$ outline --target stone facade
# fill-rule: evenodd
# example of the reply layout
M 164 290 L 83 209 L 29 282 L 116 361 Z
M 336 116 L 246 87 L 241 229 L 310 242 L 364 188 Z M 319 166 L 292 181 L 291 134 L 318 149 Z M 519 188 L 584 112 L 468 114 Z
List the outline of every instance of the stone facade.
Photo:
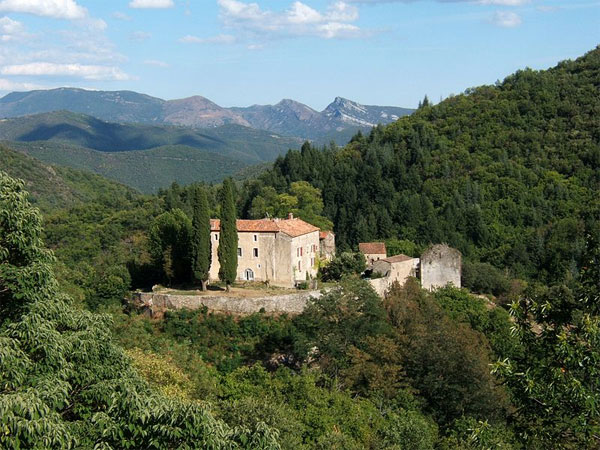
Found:
M 320 254 L 319 229 L 291 215 L 285 219 L 237 220 L 238 234 L 238 262 L 237 279 L 247 281 L 263 281 L 278 286 L 291 287 L 308 279 L 315 278 L 317 274 L 316 261 Z M 220 235 L 220 224 L 218 220 L 211 220 L 211 229 L 212 257 L 209 277 L 212 282 L 218 280 L 219 264 L 217 253 Z
M 325 260 L 330 261 L 334 258 L 335 254 L 335 234 L 331 231 L 321 231 L 319 236 L 320 242 L 320 255 L 321 259 Z
M 399 255 L 374 261 L 372 268 L 373 272 L 378 272 L 384 276 L 369 280 L 371 285 L 382 298 L 390 288 L 394 282 L 405 283 L 408 277 L 420 277 L 421 285 L 424 289 L 431 290 L 451 284 L 457 287 L 461 288 L 461 278 L 462 256 L 459 251 L 443 244 L 439 244 L 431 247 L 422 254 L 420 259 L 409 257 L 405 255 Z
M 263 311 L 268 314 L 287 314 L 294 315 L 302 312 L 310 298 L 318 298 L 323 294 L 319 291 L 302 291 L 296 293 L 276 295 L 263 297 L 233 298 L 225 296 L 191 295 L 179 295 L 137 292 L 133 294 L 132 300 L 134 304 L 147 312 L 150 316 L 158 318 L 162 316 L 165 311 L 172 310 L 188 309 L 193 310 L 205 307 L 211 312 L 225 313 L 236 315 L 245 315 Z
M 421 284 L 424 289 L 431 290 L 451 284 L 457 287 L 461 288 L 462 256 L 459 251 L 444 244 L 438 244 L 431 247 L 421 255 L 420 266 L 420 270 Z
M 410 257 L 402 254 L 380 260 L 373 262 L 373 272 L 377 272 L 387 278 L 390 284 L 396 281 L 403 285 L 408 277 L 416 277 L 419 264 L 419 259 Z

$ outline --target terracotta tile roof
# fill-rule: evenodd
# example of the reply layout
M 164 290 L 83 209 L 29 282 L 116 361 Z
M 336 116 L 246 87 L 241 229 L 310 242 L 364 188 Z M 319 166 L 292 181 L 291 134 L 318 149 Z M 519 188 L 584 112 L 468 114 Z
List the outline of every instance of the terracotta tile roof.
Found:
M 402 254 L 397 255 L 393 256 L 383 259 L 383 261 L 390 263 L 394 263 L 403 262 L 415 259 L 415 258 Z
M 320 231 L 319 236 L 320 240 L 328 238 L 326 237 L 334 233 L 331 231 Z
M 275 219 L 274 221 L 279 227 L 280 231 L 284 232 L 290 236 L 295 237 L 317 231 L 320 231 L 319 228 L 312 225 L 302 220 L 297 218 L 291 219 Z
M 320 229 L 298 218 L 294 218 L 292 219 L 265 219 L 249 220 L 237 219 L 237 228 L 238 232 L 283 232 L 292 237 L 297 237 Z M 220 219 L 211 219 L 211 231 L 220 231 Z
M 359 251 L 364 254 L 387 254 L 386 251 L 385 243 L 381 242 L 374 242 L 370 243 L 359 243 Z

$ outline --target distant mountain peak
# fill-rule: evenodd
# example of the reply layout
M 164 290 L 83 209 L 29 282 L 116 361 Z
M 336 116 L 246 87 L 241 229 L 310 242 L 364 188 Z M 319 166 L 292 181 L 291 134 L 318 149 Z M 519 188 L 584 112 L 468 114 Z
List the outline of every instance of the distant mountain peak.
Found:
M 340 139 L 340 143 L 346 139 L 346 135 L 360 129 L 367 129 L 380 123 L 387 124 L 413 111 L 408 109 L 393 107 L 364 105 L 339 96 L 321 112 L 293 99 L 285 98 L 274 105 L 255 105 L 243 108 L 224 108 L 200 95 L 168 101 L 132 91 L 101 91 L 67 87 L 48 90 L 38 90 L 26 92 L 14 92 L 0 98 L 0 117 L 17 117 L 40 113 L 67 110 L 92 116 L 102 120 L 125 123 L 167 124 L 200 128 L 211 128 L 223 125 L 239 125 L 305 139 Z M 341 138 L 340 132 L 346 133 Z

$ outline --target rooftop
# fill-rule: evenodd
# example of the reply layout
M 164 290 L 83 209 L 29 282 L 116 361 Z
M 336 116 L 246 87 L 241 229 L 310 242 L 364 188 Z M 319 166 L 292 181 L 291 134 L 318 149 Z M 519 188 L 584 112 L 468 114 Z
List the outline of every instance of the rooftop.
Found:
M 403 254 L 392 256 L 381 260 L 390 263 L 394 263 L 403 262 L 415 259 L 418 259 Z
M 263 219 L 247 220 L 237 219 L 237 232 L 274 232 L 272 233 L 282 232 L 292 237 L 296 237 L 313 232 L 318 231 L 320 229 L 298 218 L 278 219 L 279 218 L 272 219 L 267 218 Z M 211 219 L 211 231 L 220 231 L 220 219 Z
M 325 239 L 331 234 L 333 234 L 333 232 L 331 231 L 320 231 L 319 236 L 320 240 Z
M 364 254 L 387 254 L 385 243 L 381 242 L 372 242 L 370 243 L 359 243 L 359 251 Z

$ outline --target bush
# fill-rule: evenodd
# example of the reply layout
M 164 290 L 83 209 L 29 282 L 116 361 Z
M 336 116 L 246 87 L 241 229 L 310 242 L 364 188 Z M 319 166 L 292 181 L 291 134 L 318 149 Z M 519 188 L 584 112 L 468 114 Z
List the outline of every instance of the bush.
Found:
M 490 293 L 496 296 L 499 296 L 508 293 L 510 286 L 510 281 L 504 272 L 488 263 L 474 262 L 464 261 L 462 269 L 462 285 L 474 292 L 486 294 Z
M 336 257 L 328 264 L 321 268 L 320 276 L 323 281 L 338 281 L 345 276 L 355 274 L 359 274 L 365 271 L 366 267 L 366 262 L 363 253 L 355 253 L 345 252 Z

